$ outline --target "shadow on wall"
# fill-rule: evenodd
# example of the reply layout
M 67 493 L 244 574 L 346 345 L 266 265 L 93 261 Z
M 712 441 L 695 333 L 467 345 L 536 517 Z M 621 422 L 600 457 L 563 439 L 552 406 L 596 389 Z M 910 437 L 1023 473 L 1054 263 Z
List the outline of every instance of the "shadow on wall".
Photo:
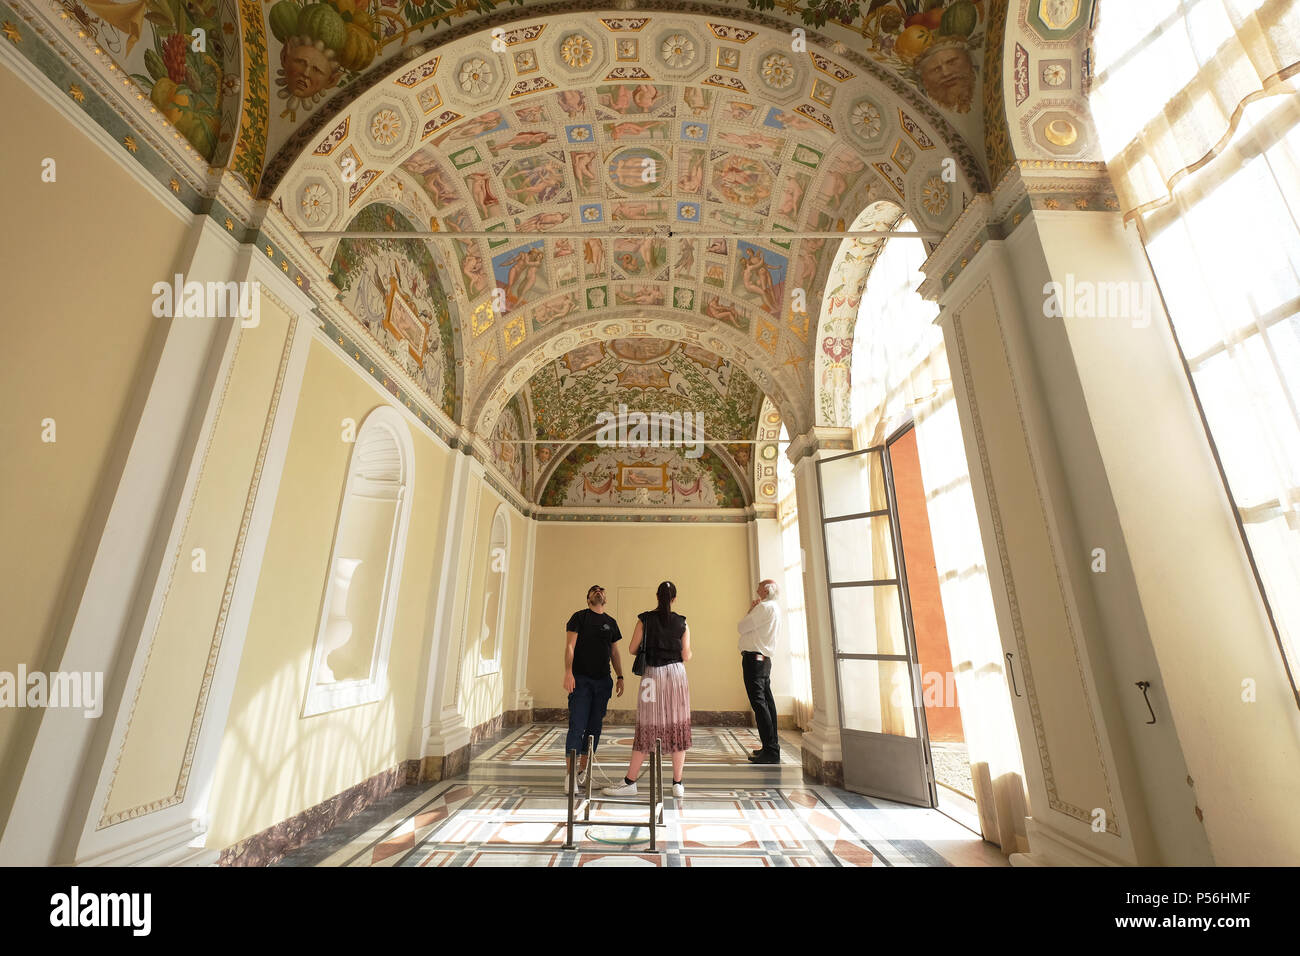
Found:
M 391 689 L 380 701 L 304 718 L 300 717 L 312 650 L 310 644 L 280 665 L 272 679 L 258 687 L 247 700 L 236 700 L 226 727 L 210 806 L 213 822 L 209 847 L 220 851 L 314 806 L 402 761 L 405 736 L 396 726 L 396 704 Z
M 477 727 L 502 715 L 504 699 L 502 674 L 498 672 L 479 675 L 477 671 L 478 661 L 478 649 L 477 644 L 467 652 L 462 672 L 463 678 L 461 700 L 461 711 L 471 732 Z

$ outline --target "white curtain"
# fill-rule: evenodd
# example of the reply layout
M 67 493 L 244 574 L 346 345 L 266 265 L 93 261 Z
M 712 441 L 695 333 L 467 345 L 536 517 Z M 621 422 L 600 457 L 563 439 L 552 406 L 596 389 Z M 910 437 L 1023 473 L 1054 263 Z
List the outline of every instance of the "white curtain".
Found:
M 934 323 L 938 307 L 923 300 L 917 291 L 926 254 L 922 241 L 914 239 L 889 239 L 869 274 L 855 328 L 851 367 L 851 406 L 857 447 L 880 444 L 910 419 L 915 421 L 920 466 L 952 663 L 978 808 L 985 837 L 1009 854 L 1018 850 L 1026 811 L 1022 764 L 977 516 L 942 332 Z M 895 228 L 906 231 L 916 228 L 905 218 Z
M 1300 66 L 1300 2 L 1157 0 L 1129 4 L 1108 0 L 1101 6 L 1096 44 L 1098 83 L 1092 98 L 1093 113 L 1125 213 L 1137 219 L 1270 604 L 1292 674 L 1300 674 L 1300 99 L 1290 78 Z
M 1177 184 L 1206 164 L 1231 141 L 1250 103 L 1275 94 L 1295 91 L 1294 78 L 1300 70 L 1300 2 L 1293 0 L 1108 0 L 1100 5 L 1094 43 L 1096 79 L 1091 94 L 1092 109 L 1126 216 L 1147 211 L 1167 202 Z

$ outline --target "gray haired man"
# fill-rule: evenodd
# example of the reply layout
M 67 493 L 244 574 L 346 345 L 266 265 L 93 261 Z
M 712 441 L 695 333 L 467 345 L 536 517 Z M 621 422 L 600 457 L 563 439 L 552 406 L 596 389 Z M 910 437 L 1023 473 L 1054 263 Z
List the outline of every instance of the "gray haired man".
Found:
M 762 746 L 751 755 L 750 762 L 758 764 L 775 764 L 780 762 L 779 739 L 777 728 L 777 711 L 770 683 L 772 656 L 775 652 L 780 623 L 780 609 L 776 599 L 778 588 L 776 582 L 766 578 L 759 583 L 748 613 L 737 625 L 740 633 L 739 648 L 742 654 L 742 671 L 746 690 L 755 718 Z

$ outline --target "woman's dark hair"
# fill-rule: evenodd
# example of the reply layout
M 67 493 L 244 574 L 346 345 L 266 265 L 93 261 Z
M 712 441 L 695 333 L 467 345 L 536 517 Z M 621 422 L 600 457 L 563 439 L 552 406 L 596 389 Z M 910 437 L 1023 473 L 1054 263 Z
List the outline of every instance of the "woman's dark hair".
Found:
M 664 581 L 658 586 L 657 593 L 658 606 L 656 610 L 661 624 L 667 626 L 670 620 L 671 604 L 677 595 L 677 589 L 671 581 Z

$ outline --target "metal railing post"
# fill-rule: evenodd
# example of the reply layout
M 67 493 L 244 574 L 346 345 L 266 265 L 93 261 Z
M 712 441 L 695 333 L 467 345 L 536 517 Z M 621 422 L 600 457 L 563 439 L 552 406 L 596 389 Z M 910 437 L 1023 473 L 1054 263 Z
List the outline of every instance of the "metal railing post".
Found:
M 586 771 L 586 802 L 583 817 L 584 822 L 590 821 L 592 791 L 592 778 L 594 770 L 594 736 L 589 734 L 587 738 L 588 744 L 588 759 Z
M 574 849 L 574 839 L 576 782 L 577 750 L 568 750 L 567 754 L 569 761 L 567 772 L 568 778 L 567 824 L 566 831 L 566 841 L 563 845 L 563 849 Z

